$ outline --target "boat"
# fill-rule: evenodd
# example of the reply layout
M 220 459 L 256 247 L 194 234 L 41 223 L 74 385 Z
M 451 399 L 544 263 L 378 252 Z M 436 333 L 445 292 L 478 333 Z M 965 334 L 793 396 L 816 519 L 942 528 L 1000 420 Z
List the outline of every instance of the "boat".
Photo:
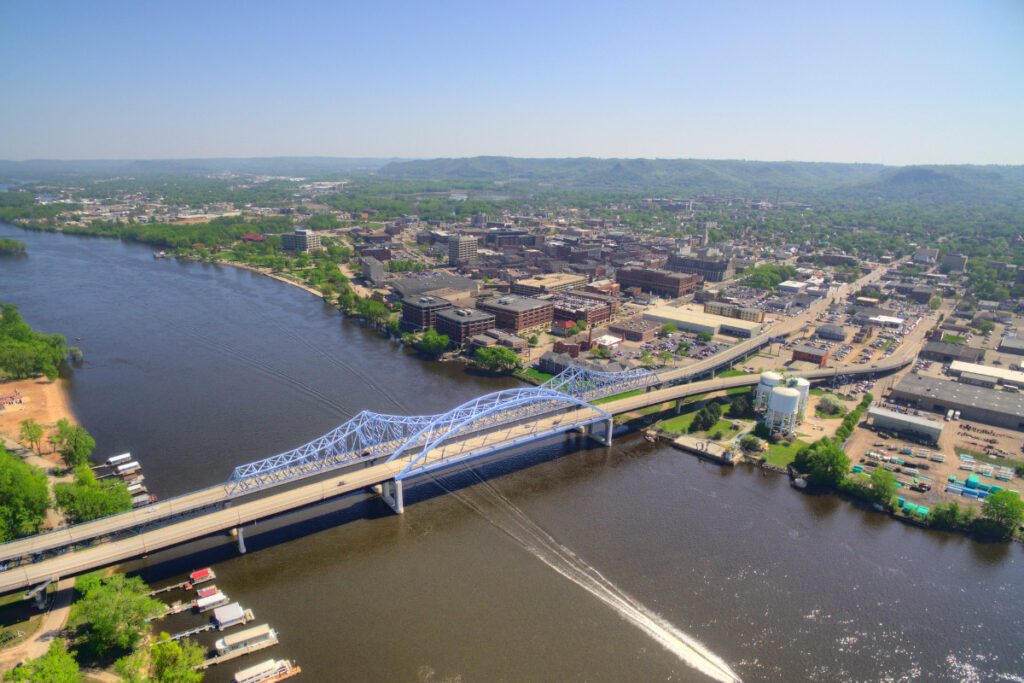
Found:
M 120 476 L 133 475 L 141 469 L 141 464 L 137 461 L 133 461 L 120 465 L 116 465 L 115 473 Z
M 107 464 L 111 466 L 117 466 L 132 462 L 132 457 L 130 451 L 122 454 L 112 456 L 107 459 Z
M 248 648 L 252 646 L 277 643 L 277 632 L 267 624 L 258 626 L 225 636 L 217 640 L 214 646 L 218 655 L 224 655 L 234 651 Z
M 160 250 L 162 251 L 157 251 L 153 253 L 153 258 L 156 259 L 162 259 L 167 257 L 166 251 Z
M 147 492 L 142 492 L 134 495 L 131 499 L 133 508 L 140 507 L 151 504 L 157 500 L 156 496 Z
M 808 484 L 807 479 L 800 477 L 793 480 L 792 484 L 795 488 L 802 489 L 807 488 Z
M 238 671 L 232 679 L 233 683 L 270 683 L 283 680 L 297 675 L 302 669 L 289 660 L 275 660 L 271 659 L 249 668 Z
M 208 587 L 200 589 L 197 589 L 196 593 L 198 598 L 208 597 L 218 592 L 220 590 L 215 586 L 217 585 L 213 585 Z
M 200 613 L 209 611 L 221 606 L 225 605 L 229 602 L 229 598 L 224 594 L 217 590 L 216 592 L 206 597 L 198 598 L 195 602 L 195 608 Z
M 216 574 L 212 568 L 205 568 L 194 571 L 189 575 L 189 579 L 193 586 L 216 578 Z
M 219 630 L 224 630 L 233 626 L 247 623 L 255 617 L 252 610 L 242 608 L 238 601 L 224 606 L 216 608 L 213 615 L 213 620 Z
M 656 434 L 650 431 L 644 431 L 644 439 L 649 442 L 656 442 L 657 438 Z

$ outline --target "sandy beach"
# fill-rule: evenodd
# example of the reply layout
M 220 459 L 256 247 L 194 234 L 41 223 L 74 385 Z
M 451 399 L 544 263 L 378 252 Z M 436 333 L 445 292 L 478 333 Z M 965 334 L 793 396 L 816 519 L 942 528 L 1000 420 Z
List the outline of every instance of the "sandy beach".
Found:
M 21 396 L 22 402 L 5 406 L 0 412 L 0 435 L 12 442 L 19 442 L 20 422 L 27 419 L 33 419 L 43 426 L 47 435 L 54 429 L 58 420 L 65 418 L 75 425 L 77 421 L 71 408 L 64 379 L 50 381 L 43 378 L 0 381 L 0 395 L 9 395 L 17 391 Z M 39 446 L 47 459 L 49 446 L 44 437 L 43 443 Z M 53 464 L 60 464 L 59 456 L 54 455 Z

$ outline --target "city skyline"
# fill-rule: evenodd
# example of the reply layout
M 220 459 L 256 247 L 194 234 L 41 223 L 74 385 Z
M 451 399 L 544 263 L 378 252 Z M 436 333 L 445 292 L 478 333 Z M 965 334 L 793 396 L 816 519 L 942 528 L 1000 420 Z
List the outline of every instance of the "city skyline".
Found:
M 11 2 L 0 8 L 0 57 L 13 66 L 0 77 L 7 104 L 0 115 L 0 159 L 135 159 L 306 156 L 403 158 L 487 156 L 742 159 L 908 164 L 1024 164 L 1024 131 L 1018 121 L 1024 106 L 1024 9 L 1018 3 L 991 1 L 978 3 L 868 3 L 840 8 L 793 2 L 765 8 L 751 3 L 691 4 L 647 2 L 626 11 L 609 6 L 521 4 L 497 9 L 456 2 L 426 8 L 404 3 L 370 7 L 310 2 L 291 5 L 260 3 L 237 8 L 189 3 L 55 5 L 60 11 L 45 11 L 38 4 Z

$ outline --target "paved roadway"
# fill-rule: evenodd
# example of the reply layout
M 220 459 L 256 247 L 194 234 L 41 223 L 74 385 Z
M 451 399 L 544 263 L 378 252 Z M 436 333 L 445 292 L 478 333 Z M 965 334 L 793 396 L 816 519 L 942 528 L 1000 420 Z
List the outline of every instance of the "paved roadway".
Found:
M 32 585 L 51 577 L 66 576 L 165 548 L 390 480 L 409 463 L 405 460 L 378 464 L 228 508 L 215 510 L 127 538 L 112 541 L 0 573 L 0 593 Z M 221 484 L 121 514 L 0 545 L 0 561 L 24 557 L 101 538 L 180 515 L 191 514 L 233 500 Z M 682 368 L 658 373 L 659 384 L 698 376 L 744 355 L 770 338 L 790 333 L 809 323 L 827 304 L 827 298 L 837 298 L 880 278 L 886 271 L 878 268 L 855 282 L 841 286 L 833 295 L 812 305 L 808 310 L 771 328 L 769 332 L 738 344 L 719 355 Z M 565 413 L 532 420 L 449 443 L 441 451 L 428 454 L 427 460 L 439 467 L 445 459 L 460 460 L 537 438 L 542 434 L 564 431 Z M 664 388 L 602 404 L 599 408 L 615 415 L 667 401 L 707 392 L 757 384 L 758 375 L 714 379 Z M 867 374 L 899 368 L 911 363 L 916 353 L 908 353 L 914 345 L 908 337 L 891 358 L 869 366 L 858 365 L 802 373 L 809 379 L 824 379 L 839 373 L 847 375 Z M 572 411 L 572 424 L 600 420 L 600 412 L 583 410 Z M 914 336 L 921 337 L 927 325 L 921 324 Z

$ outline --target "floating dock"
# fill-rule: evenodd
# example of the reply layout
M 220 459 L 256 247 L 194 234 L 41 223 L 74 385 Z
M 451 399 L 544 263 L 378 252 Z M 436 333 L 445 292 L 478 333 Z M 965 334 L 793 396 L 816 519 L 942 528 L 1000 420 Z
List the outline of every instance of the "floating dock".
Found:
M 278 641 L 276 634 L 265 640 L 243 647 L 233 650 L 221 655 L 217 655 L 208 659 L 196 666 L 196 668 L 202 670 L 218 664 L 223 663 L 254 652 L 276 645 Z

